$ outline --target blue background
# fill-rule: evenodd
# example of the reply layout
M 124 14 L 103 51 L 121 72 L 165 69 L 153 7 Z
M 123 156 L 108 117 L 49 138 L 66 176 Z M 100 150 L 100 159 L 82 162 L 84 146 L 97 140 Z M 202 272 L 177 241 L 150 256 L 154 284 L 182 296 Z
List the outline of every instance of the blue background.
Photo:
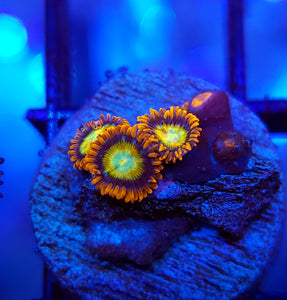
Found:
M 227 0 L 156 0 L 92 1 L 70 0 L 69 12 L 71 23 L 71 29 L 72 103 L 74 108 L 81 107 L 97 87 L 99 81 L 107 80 L 105 74 L 108 69 L 114 72 L 120 67 L 125 66 L 132 72 L 140 71 L 147 68 L 154 70 L 166 70 L 170 68 L 177 72 L 184 72 L 195 77 L 200 77 L 215 84 L 222 89 L 227 90 Z M 29 192 L 41 158 L 40 154 L 46 147 L 45 140 L 41 135 L 25 117 L 27 110 L 45 107 L 44 7 L 44 1 L 0 0 L 0 128 L 1 132 L 0 149 L 0 157 L 5 157 L 5 163 L 0 168 L 4 172 L 3 181 L 0 191 L 4 196 L 0 201 L 0 299 L 34 299 L 42 297 L 43 283 L 43 263 L 35 244 L 29 213 Z M 247 99 L 287 99 L 287 1 L 276 1 L 251 0 L 244 1 L 245 7 L 244 15 L 247 93 Z M 287 297 L 287 273 L 285 269 L 287 265 L 287 235 L 285 234 L 282 245 L 275 260 L 261 286 L 262 293 Z M 274 141 L 278 147 L 284 169 L 287 173 L 286 151 L 287 147 L 286 133 L 273 134 Z

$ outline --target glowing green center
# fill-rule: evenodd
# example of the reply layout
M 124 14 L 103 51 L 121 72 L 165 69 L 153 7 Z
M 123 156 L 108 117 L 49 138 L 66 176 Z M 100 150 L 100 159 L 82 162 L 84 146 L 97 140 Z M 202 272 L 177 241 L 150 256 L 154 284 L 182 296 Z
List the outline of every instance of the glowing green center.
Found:
M 185 128 L 179 125 L 165 124 L 164 125 L 160 125 L 155 128 L 154 132 L 159 140 L 169 148 L 171 149 L 179 147 L 183 145 L 186 141 L 188 132 Z
M 88 150 L 90 147 L 90 143 L 96 140 L 98 135 L 102 133 L 105 129 L 115 126 L 112 124 L 108 124 L 96 130 L 91 131 L 84 139 L 80 146 L 80 152 L 82 155 L 86 155 Z
M 113 145 L 108 149 L 103 158 L 103 165 L 105 170 L 111 177 L 124 180 L 133 180 L 138 178 L 143 172 L 143 161 L 141 156 L 137 149 L 131 144 L 125 141 L 121 141 Z

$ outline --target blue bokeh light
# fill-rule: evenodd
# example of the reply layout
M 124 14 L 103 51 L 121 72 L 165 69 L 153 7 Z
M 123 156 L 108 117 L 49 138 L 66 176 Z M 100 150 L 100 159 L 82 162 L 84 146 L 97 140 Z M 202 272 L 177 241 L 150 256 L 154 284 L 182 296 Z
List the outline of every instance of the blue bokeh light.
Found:
M 135 53 L 140 60 L 147 61 L 158 61 L 169 55 L 171 48 L 171 44 L 173 29 L 175 25 L 176 16 L 173 10 L 168 6 L 160 5 L 156 5 L 147 9 L 139 25 L 139 29 L 140 34 L 135 45 Z
M 8 14 L 0 14 L 0 59 L 8 59 L 12 57 L 21 53 L 25 49 L 27 42 L 27 32 L 25 27 L 21 21 L 15 17 Z
M 42 96 L 44 96 L 45 92 L 45 69 L 43 55 L 41 54 L 37 54 L 32 60 L 29 67 L 29 78 L 32 85 L 36 91 L 37 92 Z
M 143 36 L 150 37 L 158 36 L 158 35 L 163 33 L 167 27 L 172 26 L 173 25 L 168 23 L 171 21 L 173 22 L 176 16 L 174 12 L 171 8 L 172 7 L 161 5 L 157 5 L 150 7 L 144 14 L 144 15 L 142 19 L 141 18 L 140 27 L 140 31 Z
M 280 68 L 284 69 L 278 77 L 278 74 L 274 80 L 273 85 L 270 90 L 271 90 L 271 94 L 273 98 L 281 99 L 287 95 L 287 83 L 286 85 L 287 79 L 287 68 L 286 63 L 284 67 L 284 65 Z

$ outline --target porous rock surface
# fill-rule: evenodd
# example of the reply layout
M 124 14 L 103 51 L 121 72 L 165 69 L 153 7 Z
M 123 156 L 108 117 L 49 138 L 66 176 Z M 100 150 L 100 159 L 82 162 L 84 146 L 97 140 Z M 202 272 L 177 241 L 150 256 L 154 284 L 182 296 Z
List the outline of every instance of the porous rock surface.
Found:
M 174 241 L 163 257 L 154 261 L 150 268 L 142 269 L 128 263 L 119 265 L 104 261 L 92 253 L 87 246 L 86 226 L 75 209 L 77 199 L 75 195 L 80 192 L 83 175 L 73 169 L 66 152 L 77 128 L 86 121 L 94 118 L 101 113 L 109 113 L 127 118 L 133 124 L 136 120 L 136 116 L 148 112 L 149 106 L 157 109 L 174 105 L 180 105 L 202 91 L 216 88 L 201 80 L 172 73 L 154 73 L 145 72 L 135 75 L 126 74 L 111 80 L 101 87 L 92 100 L 81 110 L 76 113 L 63 127 L 51 146 L 45 154 L 31 192 L 32 218 L 36 237 L 41 251 L 49 267 L 64 287 L 84 299 L 227 299 L 239 297 L 247 292 L 258 280 L 272 257 L 280 236 L 282 220 L 284 210 L 283 195 L 281 191 L 273 195 L 270 205 L 246 229 L 242 238 L 236 241 L 222 236 L 215 227 L 203 226 L 197 230 L 192 230 Z M 281 173 L 277 154 L 267 130 L 260 120 L 244 105 L 230 96 L 230 104 L 234 127 L 253 140 L 253 153 L 245 173 L 249 175 L 249 179 L 257 177 L 256 164 L 267 163 L 267 169 L 258 168 L 262 178 L 268 169 L 277 173 Z M 217 185 L 211 187 L 214 202 L 221 195 L 228 191 L 237 200 L 224 207 L 231 219 L 237 208 L 235 202 L 239 203 L 243 192 L 236 189 L 235 176 L 229 179 L 234 183 L 228 187 L 221 184 L 223 180 L 218 179 Z M 191 215 L 198 209 L 204 220 L 204 212 L 210 219 L 214 211 L 209 211 L 208 198 L 205 198 Z M 264 182 L 262 193 L 272 196 L 268 187 Z M 252 190 L 255 184 L 247 179 L 246 187 Z M 188 188 L 192 192 L 192 185 Z M 217 211 L 221 209 L 218 205 Z

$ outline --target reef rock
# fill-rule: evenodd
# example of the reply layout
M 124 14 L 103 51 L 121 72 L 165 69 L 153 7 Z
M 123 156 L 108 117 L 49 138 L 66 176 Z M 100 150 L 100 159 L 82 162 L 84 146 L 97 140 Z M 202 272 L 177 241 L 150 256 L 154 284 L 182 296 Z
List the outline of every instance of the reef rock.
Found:
M 67 153 L 70 141 L 81 124 L 96 118 L 102 113 L 120 116 L 135 124 L 137 116 L 147 113 L 150 107 L 156 109 L 183 105 L 200 95 L 217 88 L 201 80 L 173 73 L 144 72 L 137 74 L 122 74 L 108 81 L 95 94 L 92 100 L 66 122 L 51 146 L 45 153 L 31 192 L 32 218 L 36 237 L 41 251 L 49 268 L 65 288 L 84 299 L 233 299 L 246 295 L 257 282 L 273 255 L 279 240 L 284 212 L 283 194 L 279 187 L 281 178 L 278 156 L 267 130 L 260 120 L 243 104 L 229 95 L 230 116 L 229 121 L 223 124 L 229 113 L 227 109 L 220 118 L 223 123 L 215 129 L 217 133 L 207 137 L 209 165 L 222 167 L 223 172 L 216 176 L 217 169 L 207 181 L 189 182 L 182 177 L 180 171 L 165 169 L 164 178 L 152 195 L 138 203 L 126 203 L 110 198 L 101 196 L 91 188 L 87 174 L 74 169 Z M 235 161 L 245 167 L 241 171 L 237 169 L 227 170 Z M 233 146 L 226 149 L 226 135 Z M 156 240 L 165 245 L 158 249 Z M 178 227 L 178 218 L 182 218 L 182 226 Z M 191 174 L 195 170 L 190 168 L 185 174 Z M 200 169 L 209 176 L 211 171 Z M 121 263 L 114 263 L 116 255 Z M 115 238 L 115 233 L 120 233 L 120 239 Z M 218 92 L 222 98 L 227 99 L 223 93 Z M 130 232 L 127 228 L 137 229 Z M 199 102 L 204 104 L 204 97 Z
M 108 223 L 104 223 L 101 221 L 96 221 L 89 224 L 86 245 L 99 259 L 110 261 L 118 265 L 122 265 L 129 262 L 139 266 L 146 267 L 150 266 L 155 260 L 162 257 L 172 244 L 173 240 L 193 229 L 194 221 L 190 218 L 175 217 L 159 220 L 147 220 L 136 218 L 129 218 L 121 219 Z
M 106 223 L 127 218 L 144 218 L 148 220 L 154 220 L 173 217 L 173 216 L 192 217 L 198 222 L 214 226 L 219 229 L 220 232 L 236 239 L 241 238 L 251 221 L 255 219 L 262 210 L 267 207 L 280 187 L 280 173 L 272 168 L 272 166 L 267 160 L 253 157 L 249 164 L 249 168 L 241 174 L 237 175 L 225 175 L 209 181 L 204 184 L 191 184 L 165 179 L 161 180 L 156 191 L 142 202 L 128 203 L 105 196 L 101 196 L 90 183 L 89 179 L 85 180 L 80 187 L 79 200 L 75 206 L 75 210 L 79 213 L 80 217 L 85 223 L 91 221 L 101 221 Z

